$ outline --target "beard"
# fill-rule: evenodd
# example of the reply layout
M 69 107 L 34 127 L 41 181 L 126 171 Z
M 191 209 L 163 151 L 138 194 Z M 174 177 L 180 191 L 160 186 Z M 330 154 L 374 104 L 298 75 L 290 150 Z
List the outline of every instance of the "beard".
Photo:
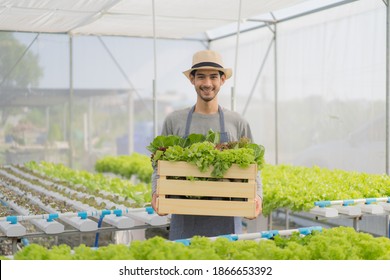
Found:
M 204 101 L 206 102 L 210 102 L 210 101 L 214 100 L 217 95 L 217 93 L 214 88 L 204 88 L 200 87 L 197 91 L 198 96 Z

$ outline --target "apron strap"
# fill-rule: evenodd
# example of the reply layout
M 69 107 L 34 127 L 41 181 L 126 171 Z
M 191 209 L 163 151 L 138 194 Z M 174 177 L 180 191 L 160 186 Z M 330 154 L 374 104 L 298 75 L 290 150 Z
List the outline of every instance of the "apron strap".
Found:
M 225 130 L 225 125 L 224 114 L 222 109 L 220 105 L 218 105 L 219 118 L 220 122 L 220 143 L 225 143 L 229 141 L 227 133 Z
M 189 135 L 190 127 L 192 120 L 192 115 L 195 109 L 195 104 L 190 110 L 188 114 L 186 122 L 186 126 L 184 138 L 187 138 Z
M 227 134 L 225 131 L 225 125 L 224 114 L 222 109 L 220 105 L 218 105 L 218 109 L 220 125 L 220 137 L 221 135 L 220 141 L 221 143 L 228 142 L 228 139 Z M 190 128 L 192 120 L 192 115 L 195 109 L 195 104 L 190 110 L 187 117 L 186 124 L 185 133 L 184 138 L 187 138 L 189 136 L 190 132 Z

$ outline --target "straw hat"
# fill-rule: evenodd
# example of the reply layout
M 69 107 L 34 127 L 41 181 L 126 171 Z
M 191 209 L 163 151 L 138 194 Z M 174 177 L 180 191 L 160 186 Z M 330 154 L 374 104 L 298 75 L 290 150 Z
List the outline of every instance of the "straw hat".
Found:
M 214 51 L 210 50 L 203 50 L 198 52 L 193 55 L 193 60 L 191 69 L 188 70 L 183 72 L 184 75 L 189 79 L 190 79 L 190 74 L 193 70 L 204 69 L 209 69 L 221 71 L 225 74 L 227 80 L 228 79 L 232 76 L 232 69 L 223 67 L 223 63 L 222 58 L 220 54 Z

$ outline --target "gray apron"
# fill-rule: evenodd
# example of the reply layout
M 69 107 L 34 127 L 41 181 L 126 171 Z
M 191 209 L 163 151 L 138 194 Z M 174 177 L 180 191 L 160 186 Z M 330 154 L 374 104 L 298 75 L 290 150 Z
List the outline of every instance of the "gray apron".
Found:
M 240 231 L 241 223 L 241 218 L 218 216 L 188 215 L 173 214 L 171 218 L 170 226 L 169 239 L 171 240 L 191 238 L 196 235 L 209 237 L 236 233 Z M 221 143 L 228 142 L 229 138 L 225 128 L 224 114 L 220 105 L 218 108 L 220 124 L 220 132 L 221 136 L 220 141 Z M 192 115 L 195 109 L 194 105 L 188 114 L 186 125 L 185 136 L 183 137 L 188 137 L 192 120 Z

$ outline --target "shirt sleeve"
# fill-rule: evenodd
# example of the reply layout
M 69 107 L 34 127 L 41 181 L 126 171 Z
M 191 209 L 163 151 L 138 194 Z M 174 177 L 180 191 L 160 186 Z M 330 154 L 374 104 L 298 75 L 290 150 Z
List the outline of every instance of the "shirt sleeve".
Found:
M 246 121 L 244 121 L 243 129 L 241 133 L 241 137 L 245 137 L 249 138 L 252 142 L 254 141 L 253 138 L 250 126 L 248 122 Z
M 161 133 L 161 135 L 170 135 L 174 134 L 172 132 L 172 122 L 170 116 L 168 115 L 165 119 L 163 125 Z

